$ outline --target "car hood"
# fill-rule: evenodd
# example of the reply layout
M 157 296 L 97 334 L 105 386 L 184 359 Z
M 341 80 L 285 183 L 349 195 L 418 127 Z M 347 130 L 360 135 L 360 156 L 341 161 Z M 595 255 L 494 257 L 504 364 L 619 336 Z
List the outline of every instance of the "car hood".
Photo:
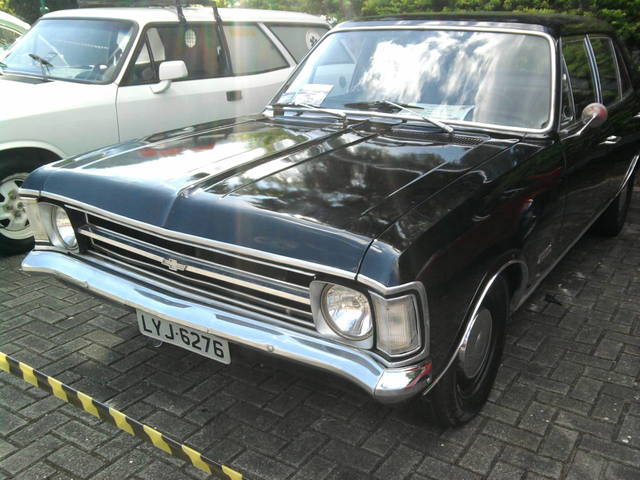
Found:
M 115 85 L 101 85 L 55 80 L 45 81 L 36 77 L 19 76 L 6 74 L 0 76 L 0 122 L 50 114 L 60 111 L 67 111 L 78 107 L 85 108 L 95 104 L 102 106 L 106 102 L 115 103 Z M 0 128 L 0 139 L 6 137 Z
M 144 223 L 169 230 L 320 264 L 356 273 L 362 256 L 371 242 L 404 213 L 483 161 L 503 150 L 509 143 L 482 136 L 450 136 L 421 128 L 416 131 L 365 122 L 342 129 L 333 124 L 310 124 L 299 121 L 284 123 L 261 116 L 224 125 L 219 124 L 179 130 L 106 148 L 44 167 L 31 175 L 23 187 L 38 190 Z

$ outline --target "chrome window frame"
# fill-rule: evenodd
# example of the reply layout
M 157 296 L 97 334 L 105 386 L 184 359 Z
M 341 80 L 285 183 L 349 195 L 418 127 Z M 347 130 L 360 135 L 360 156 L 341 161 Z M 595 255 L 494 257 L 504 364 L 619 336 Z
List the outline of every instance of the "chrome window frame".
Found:
M 500 33 L 537 36 L 545 38 L 548 42 L 551 64 L 551 79 L 550 86 L 551 90 L 548 120 L 546 126 L 540 129 L 507 126 L 475 122 L 447 120 L 447 124 L 473 128 L 511 132 L 539 134 L 551 133 L 556 123 L 557 91 L 559 83 L 557 71 L 557 56 L 558 52 L 555 39 L 547 32 L 524 29 L 491 27 L 471 27 L 459 26 L 425 25 L 411 26 L 399 25 L 395 26 L 355 27 L 339 28 L 329 31 L 306 55 L 291 74 L 289 78 L 296 77 L 306 60 L 317 47 L 331 35 L 342 32 L 357 31 L 419 30 L 439 31 L 437 30 Z M 367 110 L 343 109 L 328 109 L 326 110 L 356 115 L 364 115 L 371 116 L 374 112 L 375 116 L 389 118 L 409 120 L 419 120 L 418 117 L 413 118 L 408 116 Z M 273 112 L 272 104 L 285 92 L 288 80 L 276 94 L 265 108 L 265 114 L 271 116 Z M 303 109 L 290 108 L 295 111 Z

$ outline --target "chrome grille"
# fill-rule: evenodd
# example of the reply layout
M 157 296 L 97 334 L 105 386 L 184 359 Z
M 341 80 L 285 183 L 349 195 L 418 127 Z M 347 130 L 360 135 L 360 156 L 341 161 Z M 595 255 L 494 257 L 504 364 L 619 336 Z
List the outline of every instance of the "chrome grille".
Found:
M 79 239 L 87 252 L 145 274 L 154 279 L 162 279 L 170 289 L 188 290 L 220 302 L 258 314 L 307 327 L 313 327 L 308 286 L 314 278 L 314 273 L 285 267 L 265 261 L 214 250 L 162 237 L 151 232 L 129 227 L 82 211 L 83 223 L 78 229 Z

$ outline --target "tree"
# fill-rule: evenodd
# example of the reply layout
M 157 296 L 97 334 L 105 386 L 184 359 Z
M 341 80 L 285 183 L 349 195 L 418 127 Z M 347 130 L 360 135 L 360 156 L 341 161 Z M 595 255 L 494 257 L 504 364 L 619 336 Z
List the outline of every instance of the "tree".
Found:
M 0 0 L 0 1 L 4 1 L 6 7 L 19 17 L 29 23 L 33 23 L 41 16 L 40 7 L 40 0 Z M 46 0 L 46 5 L 50 11 L 52 11 L 64 9 L 77 8 L 78 6 L 77 0 Z
M 434 11 L 497 11 L 552 12 L 591 15 L 609 22 L 616 30 L 618 35 L 627 45 L 631 50 L 640 51 L 640 0 L 559 0 L 555 1 L 547 0 L 364 0 L 361 13 L 365 15 L 379 15 Z

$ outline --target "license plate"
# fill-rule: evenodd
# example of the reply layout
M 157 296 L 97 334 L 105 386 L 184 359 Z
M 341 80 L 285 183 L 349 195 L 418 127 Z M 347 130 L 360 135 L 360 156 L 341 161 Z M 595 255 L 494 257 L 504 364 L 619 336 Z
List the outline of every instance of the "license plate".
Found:
M 172 344 L 207 357 L 225 364 L 231 364 L 228 341 L 199 330 L 184 326 L 152 315 L 138 310 L 137 316 L 140 332 L 144 335 L 159 340 L 163 342 Z

